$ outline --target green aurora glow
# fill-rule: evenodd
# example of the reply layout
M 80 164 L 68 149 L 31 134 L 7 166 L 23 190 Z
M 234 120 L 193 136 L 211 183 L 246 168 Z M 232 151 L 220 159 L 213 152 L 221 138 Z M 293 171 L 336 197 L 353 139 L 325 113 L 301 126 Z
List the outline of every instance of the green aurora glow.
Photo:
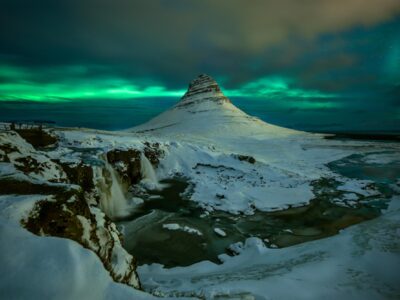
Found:
M 125 79 L 104 77 L 89 79 L 86 73 L 88 69 L 83 66 L 74 66 L 62 67 L 56 70 L 45 69 L 38 72 L 33 72 L 23 68 L 3 64 L 0 68 L 0 101 L 20 101 L 55 102 L 83 101 L 93 99 L 129 99 L 167 97 L 179 98 L 185 93 L 186 89 L 170 89 L 162 84 L 148 83 L 136 83 Z M 340 103 L 328 101 L 329 97 L 334 99 L 337 95 L 314 90 L 302 89 L 295 86 L 295 81 L 289 78 L 274 76 L 269 76 L 244 84 L 236 89 L 223 89 L 225 96 L 232 97 L 251 98 L 257 101 L 274 101 L 285 107 L 296 107 L 304 109 L 314 109 L 338 107 Z M 56 82 L 47 79 L 52 77 L 59 78 Z M 39 81 L 44 78 L 43 82 Z

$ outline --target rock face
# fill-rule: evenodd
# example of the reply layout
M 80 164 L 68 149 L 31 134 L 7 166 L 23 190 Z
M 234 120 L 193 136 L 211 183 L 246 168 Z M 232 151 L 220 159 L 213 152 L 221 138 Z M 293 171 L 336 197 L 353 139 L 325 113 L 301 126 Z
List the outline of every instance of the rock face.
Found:
M 38 148 L 42 148 L 46 147 L 53 146 L 58 142 L 57 137 L 51 134 L 51 133 L 40 128 L 33 128 L 31 129 L 16 129 L 16 132 L 24 139 L 34 147 L 38 149 Z
M 138 183 L 142 179 L 141 168 L 141 151 L 134 149 L 114 149 L 106 153 L 107 159 L 110 164 L 115 168 L 119 175 L 124 181 L 128 185 L 133 185 Z M 157 166 L 159 164 L 159 160 L 164 154 L 160 147 L 159 143 L 151 143 L 145 142 L 143 152 L 149 160 L 153 166 Z
M 77 185 L 81 186 L 84 191 L 88 191 L 92 190 L 94 186 L 93 179 L 93 169 L 88 165 L 81 162 L 80 164 L 70 164 L 59 162 L 59 163 L 62 167 L 64 171 L 67 175 L 69 182 Z
M 21 221 L 25 228 L 35 234 L 43 236 L 56 236 L 73 240 L 96 253 L 99 257 L 107 270 L 115 281 L 129 285 L 136 288 L 140 288 L 140 283 L 136 271 L 136 259 L 126 252 L 121 243 L 121 236 L 114 223 L 112 223 L 98 207 L 89 206 L 81 193 L 74 193 L 74 191 L 69 191 L 55 196 L 53 201 L 40 201 L 36 203 L 29 217 Z
M 226 97 L 225 97 L 216 81 L 210 76 L 205 74 L 201 74 L 195 79 L 190 82 L 188 90 L 177 105 L 176 107 L 185 107 L 193 105 L 197 103 L 207 101 L 211 101 L 221 104 L 225 102 L 230 103 L 230 100 Z
M 107 159 L 110 164 L 112 164 L 115 169 L 127 185 L 135 184 L 139 182 L 141 178 L 140 167 L 140 156 L 141 152 L 139 150 L 133 149 L 124 150 L 120 149 L 114 149 L 106 153 Z

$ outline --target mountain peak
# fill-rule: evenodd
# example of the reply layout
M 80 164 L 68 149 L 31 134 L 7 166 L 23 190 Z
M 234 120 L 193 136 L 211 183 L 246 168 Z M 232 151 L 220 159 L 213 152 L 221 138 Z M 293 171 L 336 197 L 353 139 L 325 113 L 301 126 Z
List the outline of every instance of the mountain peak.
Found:
M 210 76 L 206 74 L 200 74 L 199 76 L 190 82 L 188 90 L 186 94 L 184 95 L 191 94 L 192 94 L 200 92 L 207 90 L 208 91 L 220 92 L 220 90 L 219 86 L 215 80 Z
M 200 102 L 207 101 L 211 101 L 219 103 L 230 102 L 228 98 L 224 96 L 217 82 L 210 76 L 206 74 L 200 74 L 199 76 L 190 82 L 189 86 L 187 91 L 181 99 L 177 106 L 179 107 L 194 104 Z

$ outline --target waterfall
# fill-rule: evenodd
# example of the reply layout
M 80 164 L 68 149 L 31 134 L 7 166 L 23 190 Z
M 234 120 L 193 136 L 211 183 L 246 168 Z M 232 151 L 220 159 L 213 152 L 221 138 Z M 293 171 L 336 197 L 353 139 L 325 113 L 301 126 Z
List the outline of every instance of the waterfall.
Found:
M 100 201 L 100 206 L 103 211 L 106 215 L 112 219 L 117 217 L 121 217 L 126 215 L 129 213 L 129 209 L 123 186 L 118 174 L 108 162 L 107 157 L 104 160 L 104 167 L 98 167 L 95 169 L 96 185 L 99 189 Z
M 155 171 L 152 165 L 148 159 L 144 154 L 145 153 L 141 153 L 141 165 L 142 183 L 143 183 L 150 189 L 159 189 L 161 186 L 158 181 Z

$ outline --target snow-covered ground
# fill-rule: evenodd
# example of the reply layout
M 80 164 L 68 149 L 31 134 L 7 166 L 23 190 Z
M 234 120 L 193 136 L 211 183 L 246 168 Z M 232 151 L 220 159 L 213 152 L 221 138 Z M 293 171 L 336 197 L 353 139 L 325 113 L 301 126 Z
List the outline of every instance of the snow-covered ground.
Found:
M 217 265 L 210 262 L 203 262 L 187 267 L 165 269 L 160 265 L 146 265 L 139 268 L 139 274 L 145 289 L 161 296 L 180 297 L 184 296 L 211 299 L 347 299 L 400 299 L 400 196 L 392 199 L 390 209 L 381 217 L 343 230 L 339 235 L 282 249 L 268 249 L 259 238 L 249 238 L 240 248 L 242 253 L 233 257 L 222 255 L 223 265 Z

